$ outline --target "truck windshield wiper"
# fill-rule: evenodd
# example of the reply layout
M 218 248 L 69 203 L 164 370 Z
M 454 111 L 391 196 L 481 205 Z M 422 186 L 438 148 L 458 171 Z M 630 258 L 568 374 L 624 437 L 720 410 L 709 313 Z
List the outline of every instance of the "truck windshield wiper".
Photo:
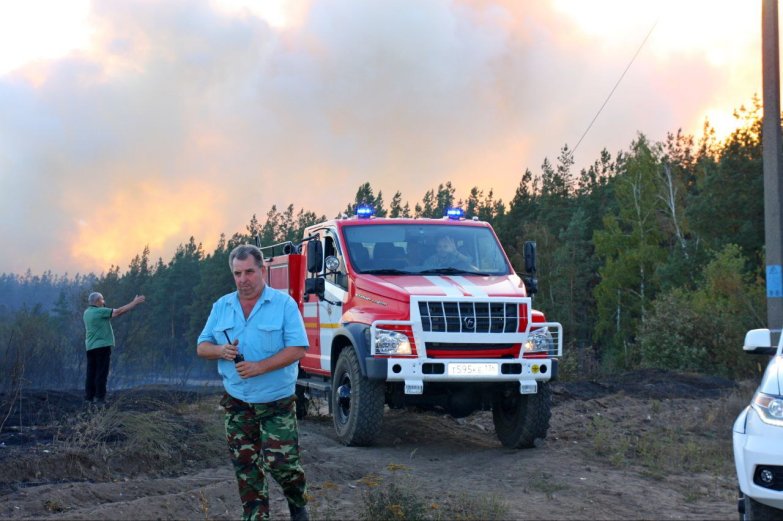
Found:
M 438 268 L 422 270 L 417 274 L 434 274 L 445 275 L 464 274 L 480 276 L 489 276 L 489 273 L 477 272 L 470 270 L 461 269 L 450 267 L 446 268 Z
M 366 274 L 374 274 L 379 275 L 377 274 L 400 275 L 411 275 L 415 273 L 409 271 L 396 269 L 392 268 L 385 268 L 381 269 L 376 269 L 362 270 L 361 273 Z

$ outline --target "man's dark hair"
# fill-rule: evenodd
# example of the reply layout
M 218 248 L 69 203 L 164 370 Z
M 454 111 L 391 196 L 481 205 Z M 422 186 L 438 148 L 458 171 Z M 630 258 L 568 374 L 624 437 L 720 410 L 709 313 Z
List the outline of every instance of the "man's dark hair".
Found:
M 251 256 L 255 259 L 255 263 L 259 268 L 263 267 L 263 255 L 261 251 L 257 246 L 248 244 L 243 244 L 234 248 L 229 255 L 229 266 L 233 271 L 233 262 L 235 259 L 244 260 Z

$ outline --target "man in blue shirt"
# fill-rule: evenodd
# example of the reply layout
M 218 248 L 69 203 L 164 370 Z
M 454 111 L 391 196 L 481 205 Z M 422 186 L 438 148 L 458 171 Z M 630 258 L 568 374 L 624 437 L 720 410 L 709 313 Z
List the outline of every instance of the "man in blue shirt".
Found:
M 265 285 L 266 272 L 261 251 L 253 245 L 239 245 L 230 253 L 228 261 L 238 290 L 217 299 L 198 339 L 197 353 L 200 357 L 217 360 L 226 393 L 220 403 L 226 410 L 225 422 L 227 442 L 236 474 L 243 508 L 243 520 L 267 519 L 269 515 L 268 484 L 264 473 L 265 466 L 283 489 L 293 520 L 307 520 L 306 480 L 299 456 L 298 431 L 295 413 L 295 386 L 298 373 L 298 360 L 304 356 L 308 343 L 304 324 L 295 301 L 287 294 Z

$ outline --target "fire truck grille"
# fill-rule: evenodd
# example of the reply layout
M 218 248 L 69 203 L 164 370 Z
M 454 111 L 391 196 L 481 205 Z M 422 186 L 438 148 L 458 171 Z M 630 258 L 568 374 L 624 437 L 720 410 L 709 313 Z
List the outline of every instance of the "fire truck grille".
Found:
M 510 344 L 506 343 L 500 344 L 491 344 L 487 345 L 468 343 L 459 344 L 451 343 L 425 342 L 425 346 L 428 351 L 435 350 L 462 351 L 469 351 L 476 352 L 493 350 L 492 351 L 512 349 L 515 347 L 515 344 Z
M 510 302 L 458 302 L 420 301 L 419 308 L 423 330 L 427 332 L 472 333 L 512 333 L 519 331 L 519 304 Z

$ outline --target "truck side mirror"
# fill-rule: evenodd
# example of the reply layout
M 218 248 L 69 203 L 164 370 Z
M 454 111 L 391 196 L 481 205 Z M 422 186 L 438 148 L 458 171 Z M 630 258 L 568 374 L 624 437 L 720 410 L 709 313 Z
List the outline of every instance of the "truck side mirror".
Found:
M 312 274 L 317 274 L 323 272 L 323 248 L 321 242 L 316 239 L 309 241 L 307 245 L 307 271 Z
M 533 276 L 528 277 L 523 277 L 523 281 L 528 295 L 533 295 L 538 292 L 538 279 Z
M 753 329 L 746 333 L 743 349 L 747 354 L 755 354 L 776 355 L 777 349 L 772 343 L 772 335 L 769 329 Z
M 309 278 L 305 280 L 305 289 L 304 291 L 305 295 L 314 294 L 321 300 L 324 298 L 325 292 L 325 280 L 319 276 L 315 278 Z
M 526 241 L 524 244 L 524 267 L 526 273 L 536 273 L 536 241 Z

